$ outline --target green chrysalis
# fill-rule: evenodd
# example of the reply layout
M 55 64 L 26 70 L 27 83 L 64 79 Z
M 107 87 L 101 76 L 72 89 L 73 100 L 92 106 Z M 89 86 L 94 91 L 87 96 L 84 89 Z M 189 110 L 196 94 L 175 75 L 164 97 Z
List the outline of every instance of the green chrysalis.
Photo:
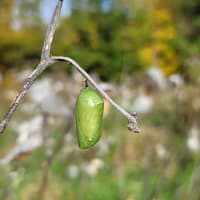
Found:
M 89 87 L 85 87 L 81 92 L 77 99 L 76 104 L 75 110 L 76 120 L 76 128 L 79 147 L 85 149 L 83 148 L 88 148 L 92 146 L 97 143 L 97 142 L 100 138 L 101 134 L 101 127 L 103 112 L 104 102 L 102 97 L 93 89 Z

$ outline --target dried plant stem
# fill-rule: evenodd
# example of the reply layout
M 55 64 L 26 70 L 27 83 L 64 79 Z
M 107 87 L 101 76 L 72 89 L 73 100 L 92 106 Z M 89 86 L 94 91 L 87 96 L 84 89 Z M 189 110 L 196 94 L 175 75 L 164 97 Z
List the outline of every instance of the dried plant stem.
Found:
M 119 105 L 110 98 L 98 85 L 86 71 L 75 61 L 72 58 L 60 56 L 54 56 L 50 58 L 53 60 L 51 61 L 61 61 L 66 62 L 71 64 L 82 74 L 84 78 L 86 78 L 89 83 L 102 95 L 105 99 L 123 115 L 128 119 L 129 123 L 128 128 L 133 131 L 135 132 L 139 132 L 139 127 L 138 129 L 136 118 L 136 114 L 131 114 L 129 113 L 125 110 Z
M 54 35 L 55 32 L 58 24 L 61 12 L 62 4 L 63 4 L 63 0 L 58 0 L 57 4 L 52 17 L 46 33 L 46 37 L 45 37 L 42 49 L 41 60 L 48 60 L 49 58 L 51 47 Z
M 47 30 L 45 39 L 43 45 L 41 56 L 41 60 L 39 64 L 36 68 L 29 76 L 25 81 L 22 87 L 12 102 L 0 123 L 0 133 L 4 133 L 3 132 L 15 111 L 21 100 L 27 92 L 38 76 L 49 66 L 56 62 L 60 61 L 69 63 L 73 65 L 88 81 L 103 97 L 107 100 L 123 115 L 127 118 L 129 123 L 128 126 L 129 130 L 133 131 L 134 132 L 139 132 L 139 127 L 138 129 L 136 114 L 131 114 L 126 111 L 119 105 L 112 100 L 97 84 L 85 70 L 76 62 L 72 59 L 68 57 L 58 56 L 54 56 L 50 58 L 49 56 L 54 35 L 60 16 L 63 0 L 58 0 L 57 3 L 55 10 L 50 23 Z
M 49 57 L 50 52 L 54 34 L 59 21 L 63 0 L 58 0 L 57 3 L 56 7 L 53 14 L 52 18 L 47 30 L 42 49 L 41 58 L 41 60 L 39 64 L 36 68 L 29 76 L 25 81 L 22 88 L 19 91 L 9 107 L 8 110 L 3 117 L 3 118 L 0 123 L 0 134 L 1 132 L 2 134 L 5 129 L 12 116 L 15 111 L 21 100 L 27 92 L 28 90 L 34 82 L 37 77 L 50 65 L 53 64 L 50 58 Z

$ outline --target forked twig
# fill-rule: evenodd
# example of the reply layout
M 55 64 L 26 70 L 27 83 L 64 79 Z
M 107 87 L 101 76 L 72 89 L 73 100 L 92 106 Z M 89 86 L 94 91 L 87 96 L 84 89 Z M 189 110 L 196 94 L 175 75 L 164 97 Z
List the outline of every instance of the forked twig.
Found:
M 19 91 L 9 107 L 8 110 L 3 117 L 2 121 L 0 123 L 0 133 L 3 133 L 7 125 L 15 111 L 21 100 L 27 92 L 38 76 L 49 66 L 56 62 L 60 61 L 69 63 L 73 65 L 88 81 L 103 97 L 107 100 L 123 115 L 128 119 L 128 129 L 134 132 L 139 132 L 139 129 L 137 123 L 137 117 L 135 113 L 131 114 L 126 111 L 119 105 L 112 100 L 98 85 L 86 71 L 76 62 L 72 59 L 68 57 L 58 56 L 49 57 L 50 52 L 53 39 L 56 28 L 57 27 L 63 2 L 63 0 L 58 0 L 57 3 L 55 10 L 50 23 L 47 30 L 45 39 L 43 45 L 41 56 L 41 60 L 39 64 L 36 68 L 29 76 L 25 81 L 22 87 Z
M 27 92 L 28 90 L 34 82 L 37 77 L 50 65 L 54 63 L 52 61 L 49 57 L 50 52 L 54 34 L 60 17 L 61 7 L 62 9 L 63 0 L 58 0 L 57 3 L 56 7 L 53 14 L 52 18 L 47 30 L 42 49 L 41 58 L 39 65 L 36 68 L 29 76 L 25 81 L 22 87 L 12 102 L 0 123 L 0 133 L 4 133 L 3 132 L 5 129 L 12 116 L 15 111 L 21 100 Z

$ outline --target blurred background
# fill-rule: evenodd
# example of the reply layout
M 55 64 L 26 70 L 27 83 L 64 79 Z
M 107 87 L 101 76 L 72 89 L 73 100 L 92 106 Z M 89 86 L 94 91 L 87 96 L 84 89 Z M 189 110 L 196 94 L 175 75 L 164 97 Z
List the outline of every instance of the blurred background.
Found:
M 84 78 L 69 65 L 59 63 L 54 65 L 41 75 L 33 85 L 19 106 L 4 134 L 0 136 L 0 200 L 37 200 L 41 199 L 50 200 L 148 200 L 200 200 L 200 192 L 200 77 L 200 2 L 196 0 L 185 1 L 181 0 L 99 0 L 65 0 L 62 11 L 62 16 L 54 40 L 52 48 L 52 54 L 72 57 L 91 74 L 100 85 L 113 99 L 130 112 L 138 111 L 141 134 L 133 134 L 127 130 L 127 120 L 105 101 L 104 115 L 102 129 L 102 137 L 96 145 L 88 150 L 82 150 L 78 148 L 75 131 L 74 107 L 77 95 L 84 86 Z M 0 0 L 0 116 L 2 117 L 25 79 L 38 64 L 46 29 L 57 1 L 45 0 Z

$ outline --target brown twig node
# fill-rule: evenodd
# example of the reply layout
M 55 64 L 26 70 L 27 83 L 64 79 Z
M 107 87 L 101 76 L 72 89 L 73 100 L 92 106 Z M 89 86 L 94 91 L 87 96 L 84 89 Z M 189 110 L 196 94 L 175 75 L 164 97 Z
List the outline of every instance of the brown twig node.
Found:
M 126 111 L 119 105 L 112 100 L 98 85 L 92 78 L 76 61 L 71 58 L 62 56 L 56 56 L 50 57 L 49 54 L 50 56 L 51 47 L 55 32 L 59 21 L 63 0 L 57 0 L 57 4 L 55 9 L 50 23 L 47 30 L 42 49 L 40 62 L 36 68 L 28 77 L 25 81 L 22 87 L 19 91 L 9 107 L 8 110 L 3 117 L 2 121 L 0 123 L 0 134 L 1 132 L 2 134 L 6 127 L 15 111 L 21 100 L 27 92 L 32 85 L 36 79 L 46 68 L 54 63 L 59 62 L 59 61 L 66 62 L 72 65 L 79 71 L 82 75 L 102 96 L 104 98 L 125 117 L 128 119 L 128 129 L 138 134 L 139 130 L 137 123 L 137 116 L 131 114 Z

